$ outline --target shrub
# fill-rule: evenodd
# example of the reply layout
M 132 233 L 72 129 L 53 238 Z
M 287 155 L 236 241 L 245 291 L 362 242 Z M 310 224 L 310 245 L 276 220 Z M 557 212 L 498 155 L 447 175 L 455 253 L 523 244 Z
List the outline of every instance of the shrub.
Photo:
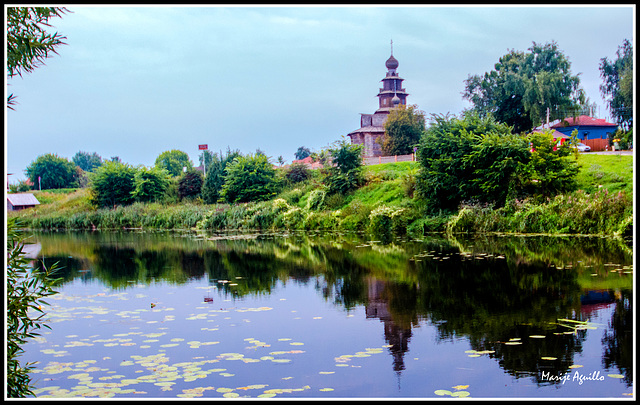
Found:
M 307 165 L 302 163 L 293 163 L 286 169 L 285 174 L 285 178 L 292 183 L 298 183 L 307 180 L 311 178 L 311 172 Z
M 371 211 L 369 218 L 369 231 L 375 235 L 382 235 L 394 233 L 403 233 L 406 229 L 406 217 L 402 215 L 406 212 L 404 208 L 391 207 L 383 205 L 381 205 Z
M 325 195 L 326 197 L 326 191 L 323 189 L 314 189 L 309 195 L 307 202 L 306 209 L 310 211 L 318 211 L 322 209 L 324 205 Z
M 132 203 L 134 198 L 132 193 L 134 190 L 135 169 L 129 165 L 118 162 L 108 161 L 95 170 L 90 176 L 91 182 L 92 202 L 99 207 L 111 207 L 117 205 L 126 205 Z
M 227 167 L 221 194 L 226 201 L 231 203 L 238 202 L 263 201 L 274 197 L 278 187 L 275 170 L 269 162 L 267 157 L 260 153 L 253 155 L 236 157 Z
M 132 196 L 135 201 L 142 202 L 157 201 L 162 198 L 169 185 L 169 175 L 167 171 L 163 169 L 153 168 L 148 168 L 144 166 L 139 166 L 136 171 L 134 177 L 134 188 L 132 192 Z
M 333 164 L 333 166 L 328 169 L 328 173 L 324 181 L 328 188 L 328 194 L 338 193 L 345 194 L 357 188 L 363 184 L 364 177 L 362 167 L 362 145 L 352 144 L 344 138 L 329 149 Z
M 196 198 L 200 196 L 203 184 L 203 175 L 199 171 L 193 170 L 189 170 L 180 177 L 178 181 L 178 191 L 180 199 L 191 198 Z

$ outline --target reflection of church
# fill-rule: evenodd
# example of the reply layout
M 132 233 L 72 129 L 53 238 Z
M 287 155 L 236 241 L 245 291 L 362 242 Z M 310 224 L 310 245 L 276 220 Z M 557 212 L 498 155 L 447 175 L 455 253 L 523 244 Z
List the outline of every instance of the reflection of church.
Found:
M 382 79 L 383 85 L 377 96 L 379 99 L 379 107 L 374 114 L 361 114 L 361 128 L 351 132 L 347 135 L 351 138 L 351 144 L 359 144 L 363 145 L 363 153 L 365 157 L 378 156 L 382 156 L 381 145 L 376 141 L 385 134 L 384 125 L 391 109 L 401 104 L 406 106 L 406 98 L 408 94 L 402 86 L 403 79 L 398 76 L 396 70 L 399 64 L 397 60 L 393 57 L 393 49 L 390 56 L 385 65 L 388 70 L 385 77 Z
M 387 283 L 371 277 L 367 279 L 368 289 L 368 296 L 367 303 L 365 307 L 366 319 L 377 318 L 383 322 L 385 339 L 391 347 L 389 349 L 393 357 L 394 371 L 399 374 L 405 369 L 404 360 L 404 355 L 408 350 L 408 344 L 412 335 L 411 327 L 406 328 L 395 323 L 389 309 L 389 299 L 385 293 Z

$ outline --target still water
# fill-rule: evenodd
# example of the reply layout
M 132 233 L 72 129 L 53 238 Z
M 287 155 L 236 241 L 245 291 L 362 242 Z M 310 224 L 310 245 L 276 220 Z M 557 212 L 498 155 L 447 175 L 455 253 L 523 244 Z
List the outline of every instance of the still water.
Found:
M 317 234 L 227 235 L 130 232 L 124 233 L 88 233 L 37 233 L 31 238 L 45 267 L 58 261 L 62 278 L 48 310 L 50 330 L 26 345 L 23 361 L 37 361 L 33 377 L 38 397 L 191 398 L 273 397 L 278 398 L 604 398 L 633 399 L 633 252 L 621 241 L 600 238 L 495 236 L 471 239 L 434 236 L 419 240 L 399 239 L 384 243 L 359 235 Z

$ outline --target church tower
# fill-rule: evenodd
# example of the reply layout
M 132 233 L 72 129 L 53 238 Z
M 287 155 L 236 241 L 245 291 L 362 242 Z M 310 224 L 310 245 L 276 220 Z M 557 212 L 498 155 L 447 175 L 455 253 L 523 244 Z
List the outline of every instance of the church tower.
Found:
M 397 71 L 399 64 L 393 55 L 393 43 L 391 40 L 391 55 L 384 64 L 387 69 L 386 76 L 381 80 L 383 84 L 377 96 L 379 99 L 379 107 L 374 114 L 361 114 L 361 127 L 347 135 L 351 138 L 352 144 L 362 144 L 364 147 L 364 157 L 382 156 L 381 146 L 376 140 L 384 135 L 384 125 L 391 109 L 401 104 L 406 106 L 406 99 L 408 95 L 402 85 L 403 79 L 398 76 Z

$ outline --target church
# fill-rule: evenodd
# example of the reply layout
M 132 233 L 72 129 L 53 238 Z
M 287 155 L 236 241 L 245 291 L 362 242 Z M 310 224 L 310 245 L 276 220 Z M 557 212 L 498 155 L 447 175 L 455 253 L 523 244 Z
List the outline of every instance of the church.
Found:
M 408 94 L 402 86 L 403 79 L 399 77 L 397 73 L 398 62 L 394 57 L 392 48 L 391 55 L 385 64 L 387 71 L 386 76 L 382 79 L 383 85 L 377 96 L 379 99 L 379 108 L 372 114 L 361 114 L 361 127 L 347 135 L 351 138 L 351 144 L 363 144 L 363 157 L 376 157 L 382 155 L 381 146 L 376 140 L 385 134 L 384 126 L 385 122 L 391 109 L 401 104 L 406 105 L 406 98 Z

